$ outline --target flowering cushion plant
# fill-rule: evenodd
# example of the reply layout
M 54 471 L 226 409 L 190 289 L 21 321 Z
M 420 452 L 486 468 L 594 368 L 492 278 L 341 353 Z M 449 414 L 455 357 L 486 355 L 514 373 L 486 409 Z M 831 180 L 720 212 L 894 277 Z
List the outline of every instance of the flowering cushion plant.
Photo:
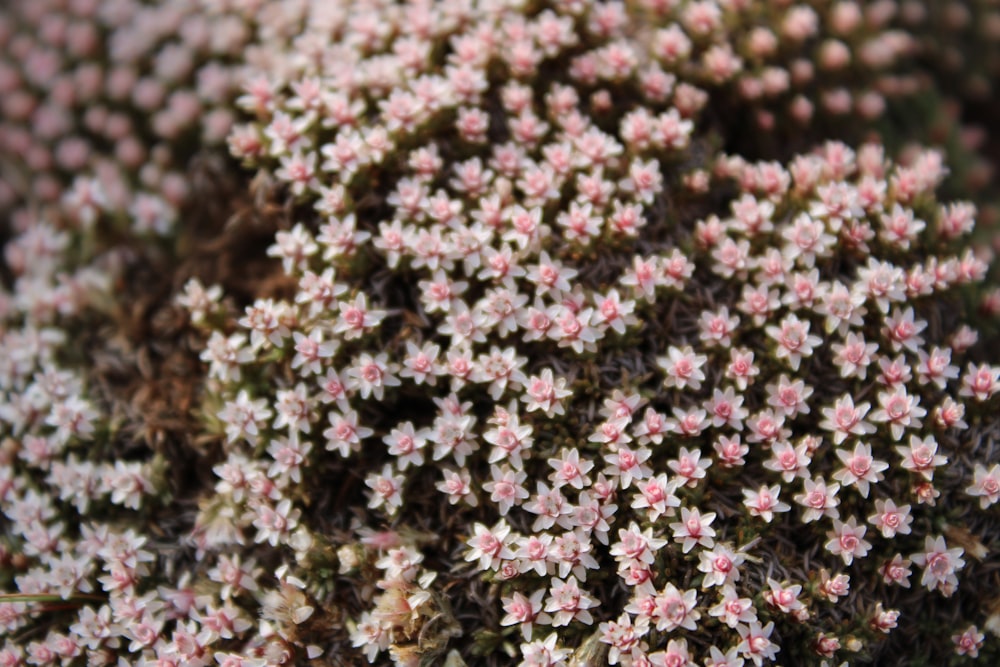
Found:
M 240 301 L 233 288 L 187 280 L 175 299 L 199 336 L 204 374 L 198 392 L 209 477 L 184 528 L 186 556 L 173 556 L 148 513 L 167 488 L 164 460 L 113 459 L 100 452 L 115 422 L 60 362 L 64 323 L 83 316 L 110 291 L 79 268 L 71 300 L 39 305 L 38 291 L 64 279 L 69 234 L 85 237 L 87 225 L 30 225 L 9 247 L 14 258 L 40 246 L 51 261 L 17 264 L 15 292 L 4 303 L 5 391 L 3 485 L 15 594 L 1 602 L 5 664 L 109 663 L 259 665 L 323 660 L 326 664 L 721 665 L 886 661 L 910 655 L 896 635 L 948 616 L 955 637 L 925 641 L 931 654 L 996 655 L 996 613 L 977 592 L 995 563 L 999 467 L 993 445 L 1000 370 L 974 330 L 972 304 L 988 277 L 989 255 L 969 243 L 977 209 L 936 198 L 947 171 L 940 152 L 918 149 L 893 161 L 881 143 L 826 141 L 781 162 L 720 151 L 717 115 L 735 94 L 765 137 L 788 112 L 808 136 L 812 113 L 847 114 L 875 117 L 886 101 L 871 90 L 910 44 L 872 4 L 865 16 L 854 2 L 806 4 L 699 0 L 686 2 L 278 3 L 256 21 L 257 3 L 205 3 L 206 14 L 253 28 L 228 148 L 257 178 L 258 194 L 285 202 L 266 249 L 275 286 Z M 857 91 L 829 89 L 806 69 L 842 70 L 853 51 L 870 70 Z M 41 627 L 60 601 L 70 608 L 42 639 L 21 641 L 21 629 Z M 815 45 L 818 60 L 783 63 L 784 49 Z M 137 193 L 133 215 L 154 207 Z

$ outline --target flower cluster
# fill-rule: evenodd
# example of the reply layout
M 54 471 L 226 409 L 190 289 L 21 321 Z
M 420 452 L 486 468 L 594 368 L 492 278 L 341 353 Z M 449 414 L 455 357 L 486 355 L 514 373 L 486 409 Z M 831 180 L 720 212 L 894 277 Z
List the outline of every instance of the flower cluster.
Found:
M 913 530 L 934 523 L 935 473 L 957 446 L 974 408 L 994 395 L 998 368 L 959 360 L 976 339 L 969 327 L 929 333 L 929 318 L 942 319 L 943 295 L 984 280 L 987 261 L 962 247 L 976 212 L 969 204 L 937 205 L 933 194 L 947 172 L 933 150 L 893 164 L 878 143 L 852 148 L 833 141 L 784 165 L 726 156 L 698 165 L 691 150 L 712 88 L 737 76 L 745 57 L 726 47 L 728 18 L 752 16 L 731 3 L 691 2 L 660 12 L 664 27 L 648 40 L 626 39 L 633 18 L 621 4 L 562 6 L 528 15 L 499 6 L 482 12 L 421 6 L 382 13 L 386 25 L 406 21 L 407 37 L 372 30 L 307 62 L 284 63 L 300 78 L 268 86 L 266 69 L 244 104 L 258 119 L 236 129 L 229 144 L 237 157 L 271 170 L 300 205 L 316 213 L 278 234 L 270 252 L 299 286 L 286 302 L 257 300 L 243 319 L 256 360 L 285 359 L 296 376 L 290 383 L 306 421 L 300 432 L 274 420 L 273 436 L 309 442 L 350 460 L 368 460 L 380 439 L 386 447 L 365 476 L 367 506 L 399 522 L 411 498 L 432 490 L 471 519 L 463 558 L 490 579 L 501 581 L 502 626 L 520 630 L 525 665 L 559 663 L 557 646 L 579 644 L 573 629 L 598 624 L 610 657 L 628 664 L 692 659 L 686 643 L 652 644 L 651 632 L 707 632 L 706 619 L 723 618 L 733 635 L 712 634 L 717 663 L 773 659 L 788 623 L 807 624 L 825 655 L 839 650 L 838 633 L 875 641 L 896 612 L 880 611 L 877 634 L 866 623 L 823 625 L 827 601 L 848 597 L 850 576 L 881 580 L 883 572 L 923 568 L 922 586 L 951 596 L 966 560 L 942 537 Z M 761 589 L 756 568 L 781 531 L 797 524 L 812 524 L 833 583 L 820 591 L 803 571 Z M 819 17 L 808 7 L 789 7 L 773 46 L 814 38 Z M 855 16 L 844 2 L 830 12 L 845 40 L 884 25 L 887 18 Z M 273 415 L 262 398 L 250 431 L 222 411 L 231 440 L 251 445 Z M 867 42 L 872 65 L 887 63 L 907 49 L 905 37 L 886 33 Z M 673 218 L 663 205 L 668 200 L 712 205 L 719 215 Z M 612 582 L 601 562 L 610 563 L 631 599 L 621 608 L 602 607 Z M 990 504 L 985 464 L 966 474 L 967 495 Z M 429 409 L 422 418 L 385 419 L 416 401 Z M 832 69 L 847 47 L 827 41 L 823 66 Z M 701 587 L 678 588 L 684 567 L 701 577 Z M 365 17 L 347 12 L 344 30 L 365 24 Z M 297 17 L 306 33 L 318 25 L 309 14 Z M 620 88 L 632 91 L 631 104 L 611 96 Z
M 169 236 L 191 186 L 183 171 L 196 146 L 212 147 L 223 143 L 235 116 L 231 103 L 238 81 L 237 69 L 226 62 L 241 53 L 254 31 L 235 15 L 207 11 L 199 0 L 147 4 L 134 0 L 103 3 L 90 0 L 16 2 L 0 18 L 0 87 L 5 101 L 0 107 L 0 140 L 3 174 L 0 184 L 0 206 L 6 211 L 23 204 L 47 205 L 65 198 L 71 221 L 90 227 L 98 216 L 108 214 L 128 220 L 137 233 Z
M 829 141 L 776 162 L 752 147 L 780 140 L 790 119 L 809 142 L 813 115 L 850 116 L 866 128 L 892 96 L 914 90 L 916 80 L 897 75 L 918 41 L 895 28 L 894 2 L 757 2 L 750 0 L 300 2 L 190 0 L 150 5 L 51 0 L 3 15 L 0 40 L 14 57 L 0 68 L 2 139 L 32 182 L 11 185 L 10 202 L 51 202 L 42 212 L 23 208 L 5 252 L 13 289 L 0 295 L 0 487 L 6 535 L 0 561 L 17 593 L 0 600 L 1 664 L 114 663 L 264 667 L 316 659 L 458 666 L 477 655 L 525 667 L 812 664 L 876 657 L 899 636 L 957 602 L 933 651 L 996 656 L 995 613 L 968 590 L 991 583 L 1000 469 L 993 443 L 1000 368 L 972 325 L 991 257 L 971 243 L 976 206 L 936 199 L 948 171 L 940 151 L 916 148 L 894 160 L 882 143 Z M 200 342 L 200 496 L 170 501 L 166 476 L 174 463 L 122 442 L 115 406 L 102 404 L 73 364 L 73 333 L 106 309 L 121 249 L 95 257 L 103 223 L 139 244 L 150 230 L 170 239 L 190 182 L 173 171 L 190 155 L 188 138 L 214 145 L 227 132 L 228 151 L 255 174 L 255 205 L 282 211 L 260 252 L 271 273 L 242 292 L 191 278 L 172 297 Z M 739 155 L 742 142 L 726 113 L 750 116 L 759 133 Z
M 656 29 L 648 36 L 650 55 L 672 71 L 708 87 L 727 91 L 730 103 L 735 102 L 741 115 L 752 122 L 755 134 L 763 130 L 765 143 L 772 134 L 785 134 L 782 125 L 792 125 L 801 137 L 816 120 L 851 118 L 866 122 L 881 117 L 892 99 L 911 96 L 923 86 L 911 67 L 920 47 L 914 35 L 899 28 L 907 17 L 900 17 L 895 3 L 867 3 L 850 0 L 813 3 L 725 1 L 662 2 L 646 0 L 639 3 Z M 753 146 L 753 137 L 742 140 Z

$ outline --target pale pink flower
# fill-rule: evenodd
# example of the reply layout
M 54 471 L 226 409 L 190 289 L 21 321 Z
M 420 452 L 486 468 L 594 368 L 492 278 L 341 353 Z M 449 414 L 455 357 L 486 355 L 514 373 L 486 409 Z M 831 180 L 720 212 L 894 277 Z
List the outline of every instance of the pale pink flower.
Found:
M 844 343 L 833 343 L 830 348 L 834 353 L 834 362 L 839 369 L 841 377 L 846 378 L 855 377 L 862 380 L 867 378 L 867 368 L 872 362 L 878 350 L 878 345 L 874 343 L 867 343 L 864 337 L 852 331 L 847 334 Z
M 752 660 L 757 667 L 761 667 L 764 660 L 773 661 L 779 650 L 779 646 L 770 640 L 774 625 L 773 621 L 762 627 L 758 622 L 754 621 L 746 625 L 740 624 L 736 628 L 740 635 L 741 641 L 736 648 L 741 654 Z
M 693 665 L 692 656 L 687 647 L 687 640 L 683 638 L 679 639 L 670 639 L 667 644 L 665 650 L 656 652 L 648 655 L 647 657 L 650 663 L 657 667 L 672 667 L 675 665 Z
M 352 452 L 360 451 L 361 441 L 373 434 L 372 429 L 359 425 L 358 416 L 354 410 L 348 410 L 342 413 L 332 412 L 328 416 L 331 426 L 324 431 L 323 435 L 326 440 L 325 448 L 329 451 L 337 451 L 345 458 Z
M 891 560 L 883 564 L 879 571 L 883 577 L 883 581 L 888 584 L 897 584 L 905 588 L 910 588 L 909 578 L 911 574 L 909 566 L 912 562 L 908 559 L 904 559 L 898 552 Z
M 963 418 L 965 414 L 965 406 L 957 402 L 952 398 L 947 395 L 938 406 L 933 411 L 932 416 L 935 426 L 941 429 L 947 429 L 951 428 L 962 429 L 968 428 L 968 425 Z
M 534 623 L 547 624 L 551 623 L 551 617 L 542 611 L 542 600 L 545 595 L 545 590 L 538 590 L 533 593 L 530 598 L 518 592 L 514 592 L 512 597 L 501 597 L 501 603 L 506 614 L 499 624 L 504 627 L 519 624 L 523 636 L 526 642 L 530 640 Z
M 815 479 L 804 479 L 804 491 L 794 497 L 794 501 L 806 508 L 802 518 L 803 522 L 808 523 L 820 519 L 823 515 L 835 519 L 840 515 L 836 508 L 840 504 L 836 494 L 840 488 L 840 484 L 833 484 L 827 485 L 822 476 Z
M 548 529 L 557 523 L 567 529 L 571 528 L 570 517 L 571 507 L 561 492 L 558 486 L 550 490 L 544 482 L 537 481 L 537 491 L 532 500 L 524 505 L 525 510 L 538 516 L 531 528 L 535 532 Z
M 956 572 L 964 567 L 966 561 L 962 558 L 964 551 L 961 547 L 949 548 L 942 536 L 932 537 L 926 535 L 924 550 L 911 555 L 912 562 L 924 569 L 921 582 L 928 590 L 939 590 L 946 597 L 950 597 L 958 584 Z
M 548 533 L 542 533 L 536 535 L 520 536 L 516 538 L 515 543 L 517 547 L 514 555 L 517 560 L 519 573 L 535 572 L 541 578 L 553 572 L 554 566 L 550 559 L 549 554 L 553 539 L 552 535 Z
M 611 289 L 605 296 L 595 295 L 595 308 L 593 314 L 592 321 L 595 326 L 608 327 L 620 335 L 624 335 L 627 328 L 636 325 L 639 321 L 634 314 L 635 306 L 635 301 L 630 299 L 622 301 L 617 289 Z
M 532 434 L 532 428 L 528 425 L 521 425 L 519 418 L 515 415 L 511 415 L 504 424 L 498 424 L 493 428 L 486 431 L 483 435 L 484 440 L 493 446 L 488 461 L 490 463 L 495 463 L 506 460 L 516 469 L 523 469 L 522 452 L 529 449 L 533 441 Z
M 924 339 L 919 335 L 927 326 L 927 322 L 923 320 L 915 320 L 913 308 L 909 306 L 905 311 L 895 310 L 891 316 L 886 318 L 883 332 L 889 340 L 892 347 L 895 352 L 905 349 L 912 353 L 917 353 L 924 343 Z
M 719 345 L 725 348 L 730 346 L 732 335 L 739 325 L 739 319 L 736 315 L 730 316 L 727 306 L 722 306 L 717 312 L 705 311 L 701 314 L 699 323 L 701 328 L 700 339 L 708 345 Z
M 677 487 L 676 481 L 668 479 L 665 472 L 638 482 L 638 492 L 633 496 L 632 509 L 647 509 L 647 516 L 650 521 L 655 521 L 664 515 L 672 516 L 675 508 L 680 506 L 680 500 L 674 493 Z
M 556 579 L 550 588 L 545 607 L 546 612 L 555 612 L 552 616 L 552 627 L 559 627 L 568 625 L 571 621 L 576 620 L 588 625 L 593 623 L 593 617 L 588 610 L 598 605 L 597 601 L 579 587 L 576 577 L 570 575 L 565 581 Z
M 262 426 L 270 419 L 274 412 L 269 408 L 267 399 L 251 399 L 246 390 L 240 390 L 235 400 L 226 402 L 224 408 L 217 416 L 225 423 L 227 438 L 231 443 L 241 437 L 251 444 L 256 444 Z M 47 423 L 59 427 L 55 437 L 61 442 L 66 442 L 71 435 L 87 436 L 94 430 L 89 421 L 97 417 L 97 413 L 90 408 L 89 403 L 75 397 L 71 397 L 66 401 L 56 405 Z
M 811 356 L 813 349 L 822 343 L 822 339 L 817 336 L 809 334 L 810 326 L 810 321 L 802 321 L 794 314 L 789 314 L 780 322 L 779 326 L 765 326 L 766 333 L 777 343 L 776 357 L 780 359 L 787 359 L 792 370 L 798 371 L 802 358 Z
M 972 658 L 977 658 L 985 640 L 985 636 L 975 625 L 971 625 L 961 633 L 953 635 L 951 639 L 955 645 L 955 653 L 960 656 L 967 655 Z
M 656 552 L 666 545 L 667 541 L 663 539 L 653 537 L 652 528 L 647 528 L 641 531 L 638 525 L 633 520 L 626 529 L 618 529 L 619 540 L 610 546 L 610 554 L 616 558 L 620 565 L 626 565 L 633 562 L 643 563 L 648 565 L 653 563 L 656 556 Z
M 845 574 L 839 574 L 832 577 L 826 569 L 821 569 L 820 578 L 819 592 L 827 598 L 831 603 L 836 603 L 838 599 L 847 595 L 850 589 L 850 577 Z
M 701 451 L 697 449 L 689 450 L 685 447 L 681 447 L 677 459 L 671 460 L 667 462 L 668 467 L 677 475 L 677 479 L 680 485 L 685 485 L 692 488 L 697 485 L 698 481 L 706 476 L 706 471 L 711 465 L 711 460 L 707 458 L 701 459 Z
M 476 365 L 471 377 L 474 382 L 484 383 L 489 382 L 489 392 L 494 400 L 499 400 L 508 386 L 519 390 L 527 380 L 527 376 L 520 370 L 526 363 L 526 357 L 516 356 L 516 349 L 510 346 L 501 350 L 498 346 L 492 346 L 489 354 L 483 354 L 478 357 Z
M 278 231 L 275 236 L 275 244 L 268 248 L 267 253 L 269 257 L 276 257 L 281 259 L 284 272 L 291 275 L 295 271 L 304 271 L 311 256 L 318 252 L 319 247 L 302 223 L 298 223 L 289 231 Z M 302 194 L 301 190 L 294 194 Z
M 710 526 L 716 517 L 716 513 L 710 512 L 703 514 L 697 509 L 690 509 L 681 507 L 681 521 L 669 524 L 675 540 L 682 543 L 682 551 L 687 554 L 697 544 L 706 548 L 711 548 L 715 545 L 714 538 L 716 531 Z
M 666 421 L 669 430 L 682 436 L 691 438 L 699 436 L 711 423 L 705 410 L 695 407 L 685 410 L 675 406 L 672 411 L 675 418 Z
M 772 578 L 768 577 L 767 582 L 770 589 L 764 592 L 764 600 L 771 606 L 786 614 L 791 614 L 805 608 L 804 605 L 797 597 L 801 594 L 802 586 L 798 584 L 786 586 Z
M 572 649 L 562 648 L 557 648 L 558 637 L 557 633 L 552 633 L 543 640 L 536 640 L 532 642 L 523 644 L 519 647 L 523 659 L 518 667 L 562 667 L 566 664 L 566 660 L 572 653 Z
M 743 504 L 747 507 L 751 515 L 763 518 L 765 522 L 771 523 L 775 512 L 786 512 L 790 510 L 790 506 L 786 503 L 779 500 L 780 485 L 768 486 L 763 484 L 756 492 L 749 489 L 743 489 L 744 500 Z
M 661 193 L 663 186 L 663 178 L 660 172 L 659 163 L 655 160 L 643 161 L 637 158 L 630 163 L 627 177 L 621 181 L 620 186 L 621 191 L 634 194 L 636 200 L 648 205 L 652 203 L 655 197 Z
M 478 506 L 478 500 L 471 489 L 471 476 L 467 470 L 454 471 L 447 469 L 442 470 L 443 481 L 436 483 L 435 487 L 440 491 L 448 496 L 449 503 L 454 505 L 463 500 L 469 505 L 473 507 Z
M 378 326 L 386 315 L 385 311 L 369 309 L 367 299 L 364 293 L 358 293 L 353 301 L 343 301 L 339 303 L 339 315 L 333 330 L 335 333 L 343 335 L 345 341 L 359 338 L 370 329 Z
M 554 326 L 548 330 L 549 337 L 558 341 L 559 347 L 569 347 L 578 354 L 582 354 L 586 351 L 594 353 L 597 349 L 596 341 L 603 337 L 603 331 L 595 328 L 591 324 L 594 312 L 592 308 L 585 308 L 581 310 L 564 305 L 559 305 L 550 309 L 550 313 L 554 322 Z
M 731 585 L 740 580 L 741 575 L 739 567 L 746 559 L 745 553 L 733 551 L 727 544 L 717 544 L 714 549 L 700 551 L 698 569 L 705 574 L 702 585 L 704 587 Z
M 766 388 L 768 395 L 767 403 L 780 413 L 789 419 L 793 419 L 799 414 L 808 414 L 810 410 L 807 400 L 813 393 L 813 388 L 807 385 L 801 380 L 791 380 L 783 373 L 776 383 L 768 384 Z
M 713 443 L 713 447 L 719 459 L 719 464 L 726 468 L 745 465 L 745 461 L 744 457 L 749 453 L 749 447 L 740 441 L 740 435 L 732 437 L 724 436 L 720 436 L 718 440 Z
M 579 490 L 590 485 L 590 479 L 587 473 L 594 468 L 593 462 L 588 459 L 581 459 L 579 451 L 575 448 L 561 450 L 559 458 L 549 458 L 548 463 L 555 471 L 548 476 L 556 488 L 567 485 Z
M 675 387 L 680 390 L 689 386 L 696 390 L 701 388 L 701 382 L 706 379 L 702 367 L 708 359 L 705 355 L 697 355 L 691 347 L 678 348 L 671 345 L 668 349 L 667 357 L 657 357 L 657 364 L 667 373 L 663 383 L 667 387 Z
M 536 294 L 541 296 L 551 291 L 553 298 L 558 298 L 562 292 L 568 292 L 572 290 L 570 282 L 578 274 L 576 270 L 566 268 L 559 262 L 550 258 L 546 251 L 542 251 L 539 256 L 539 263 L 528 267 L 526 279 L 536 285 Z
M 713 644 L 709 647 L 709 655 L 705 660 L 705 667 L 743 667 L 744 663 L 744 659 L 740 657 L 736 647 L 730 648 L 725 654 Z
M 902 354 L 892 359 L 882 355 L 879 359 L 880 376 L 876 379 L 882 384 L 892 388 L 901 388 L 912 379 L 912 375 L 909 363 Z
M 926 223 L 914 217 L 914 212 L 910 209 L 905 209 L 896 202 L 891 212 L 883 214 L 881 218 L 882 229 L 880 231 L 880 238 L 887 243 L 907 251 L 911 244 L 926 227 Z
M 365 483 L 372 491 L 368 508 L 375 509 L 384 506 L 389 515 L 395 514 L 402 505 L 401 491 L 405 479 L 404 475 L 393 475 L 394 470 L 390 464 L 384 464 L 381 474 L 372 474 L 367 477 Z
M 951 364 L 952 350 L 947 348 L 934 347 L 929 354 L 922 349 L 918 350 L 919 364 L 917 368 L 917 374 L 918 381 L 921 385 L 932 383 L 940 390 L 944 390 L 949 380 L 959 378 L 959 367 Z
M 608 532 L 618 506 L 612 502 L 610 497 L 614 482 L 606 479 L 603 474 L 599 474 L 590 491 L 581 492 L 576 505 L 572 510 L 571 517 L 573 528 L 582 530 L 585 534 L 589 534 L 602 544 L 608 544 Z
M 989 470 L 982 463 L 976 463 L 974 468 L 972 484 L 966 488 L 966 493 L 974 497 L 979 497 L 981 509 L 985 509 L 1000 500 L 1000 464 L 994 464 Z
M 709 609 L 709 615 L 718 618 L 730 628 L 735 628 L 741 624 L 754 623 L 757 619 L 756 611 L 752 601 L 748 598 L 740 598 L 732 585 L 727 584 L 722 586 L 719 602 Z
M 821 413 L 824 418 L 818 426 L 833 433 L 834 444 L 841 445 L 849 436 L 863 436 L 875 433 L 876 428 L 864 419 L 870 409 L 870 404 L 866 402 L 855 406 L 849 393 L 836 400 L 832 408 L 822 408 Z
M 700 612 L 696 610 L 697 602 L 697 592 L 693 590 L 680 591 L 671 583 L 667 583 L 663 590 L 655 595 L 651 619 L 654 623 L 657 630 L 663 632 L 671 632 L 679 628 L 693 631 L 697 629 L 697 622 L 700 617 Z
M 744 399 L 742 395 L 736 394 L 732 387 L 728 387 L 723 391 L 714 389 L 712 398 L 704 404 L 705 410 L 711 418 L 712 424 L 716 428 L 726 425 L 737 431 L 742 431 L 743 421 L 749 413 L 743 406 Z
M 783 481 L 787 483 L 798 477 L 808 477 L 808 467 L 811 457 L 804 442 L 796 446 L 784 439 L 772 444 L 771 457 L 764 462 L 764 467 L 770 470 L 781 473 Z
M 479 569 L 483 571 L 490 570 L 497 571 L 502 561 L 514 558 L 514 554 L 509 547 L 513 539 L 510 534 L 512 529 L 503 518 L 491 529 L 480 523 L 474 525 L 474 536 L 468 540 L 467 545 L 469 549 L 465 556 L 465 560 L 471 562 L 477 562 Z
M 253 526 L 258 529 L 255 538 L 256 543 L 268 542 L 273 548 L 286 539 L 298 524 L 298 520 L 301 515 L 301 510 L 292 506 L 291 500 L 284 498 L 275 507 L 265 502 L 258 503 L 252 512 L 254 517 Z
M 754 352 L 745 348 L 737 349 L 733 348 L 730 353 L 730 362 L 726 369 L 726 377 L 734 380 L 738 390 L 744 391 L 753 380 L 754 377 L 759 374 L 760 370 L 754 363 Z
M 589 537 L 581 531 L 568 531 L 555 537 L 549 551 L 549 559 L 558 565 L 557 574 L 561 577 L 567 576 L 570 572 L 581 581 L 586 581 L 587 570 L 599 570 L 599 565 L 591 553 L 593 548 Z
M 867 311 L 864 307 L 865 295 L 858 291 L 852 291 L 842 283 L 835 281 L 821 298 L 815 309 L 818 314 L 825 317 L 824 327 L 828 334 L 836 331 L 842 336 L 848 335 L 849 328 L 859 328 L 863 326 L 863 318 Z
M 896 446 L 896 450 L 903 459 L 902 466 L 913 473 L 922 475 L 927 481 L 932 481 L 935 469 L 939 466 L 946 464 L 949 459 L 945 456 L 937 453 L 938 447 L 936 439 L 932 436 L 921 438 L 915 435 L 911 435 L 909 444 L 905 446 Z
M 866 556 L 872 545 L 863 539 L 867 530 L 866 526 L 858 524 L 854 517 L 850 517 L 847 522 L 842 522 L 838 519 L 833 519 L 833 529 L 827 532 L 828 541 L 825 546 L 826 550 L 835 555 L 840 555 L 846 565 L 850 565 L 856 557 L 860 559 Z
M 412 378 L 413 382 L 419 385 L 425 383 L 432 386 L 436 384 L 436 377 L 441 371 L 438 359 L 440 352 L 440 346 L 428 342 L 419 347 L 412 341 L 406 341 L 406 356 L 403 360 L 402 367 L 398 375 L 402 378 Z
M 401 382 L 395 375 L 396 365 L 389 363 L 387 354 L 383 352 L 373 356 L 363 351 L 346 372 L 346 384 L 348 389 L 356 392 L 364 399 L 371 397 L 379 401 L 383 399 L 386 388 L 399 386 Z
M 301 372 L 307 375 L 311 374 L 318 375 L 322 372 L 323 365 L 334 356 L 339 348 L 339 342 L 334 340 L 324 341 L 323 330 L 316 328 L 309 332 L 309 336 L 297 331 L 292 333 L 296 355 L 292 359 L 292 369 L 302 368 Z
M 985 363 L 977 366 L 970 362 L 965 373 L 962 377 L 962 384 L 958 395 L 972 397 L 981 402 L 987 400 L 1000 391 L 1000 368 L 991 366 Z
M 417 282 L 421 292 L 421 301 L 427 313 L 441 312 L 446 313 L 451 311 L 452 306 L 461 300 L 461 296 L 468 287 L 468 283 L 464 281 L 452 281 L 443 269 L 437 269 L 430 280 L 424 280 Z
M 660 444 L 663 440 L 664 435 L 669 432 L 669 421 L 666 416 L 652 408 L 647 408 L 644 414 L 643 419 L 638 425 L 634 427 L 632 434 L 639 444 Z
M 574 201 L 570 203 L 567 211 L 561 211 L 556 218 L 556 223 L 563 228 L 563 236 L 568 240 L 584 244 L 600 235 L 602 218 L 594 214 L 594 206 L 590 203 L 582 203 Z
M 891 538 L 898 534 L 910 534 L 911 530 L 910 525 L 914 519 L 910 514 L 910 505 L 897 506 L 892 499 L 880 500 L 875 501 L 876 513 L 868 517 L 868 521 L 881 531 L 884 538 Z
M 618 444 L 612 453 L 604 455 L 604 460 L 611 466 L 604 470 L 608 475 L 618 477 L 621 489 L 626 489 L 632 484 L 633 480 L 643 480 L 652 474 L 652 469 L 644 464 L 652 454 L 650 449 L 643 447 L 633 450 L 624 444 Z
M 755 325 L 762 326 L 769 320 L 781 305 L 778 290 L 770 289 L 765 282 L 757 286 L 744 285 L 741 298 L 737 305 L 740 310 L 750 316 Z
M 636 412 L 646 401 L 640 394 L 634 392 L 625 394 L 622 390 L 616 388 L 612 390 L 611 397 L 605 399 L 600 410 L 599 414 L 607 419 L 632 418 Z
M 661 281 L 661 271 L 657 257 L 643 258 L 637 255 L 633 259 L 632 266 L 620 278 L 619 283 L 626 287 L 632 287 L 635 295 L 650 303 L 655 303 L 656 297 L 656 290 Z
M 862 293 L 874 301 L 882 313 L 887 313 L 891 302 L 901 302 L 905 300 L 904 277 L 902 270 L 887 262 L 881 262 L 873 257 L 869 257 L 868 264 L 858 269 L 858 279 L 853 289 Z
M 772 221 L 775 210 L 774 204 L 767 200 L 759 200 L 749 193 L 745 193 L 729 204 L 734 218 L 730 222 L 730 228 L 740 234 L 749 237 L 753 237 L 774 231 L 774 226 Z
M 905 387 L 899 386 L 892 390 L 880 392 L 878 396 L 879 409 L 872 413 L 871 419 L 876 422 L 888 423 L 894 439 L 900 440 L 907 428 L 915 429 L 920 427 L 922 423 L 921 418 L 926 415 L 926 410 L 919 405 L 919 397 L 907 394 Z
M 889 467 L 888 463 L 873 458 L 871 446 L 865 443 L 857 442 L 852 452 L 841 449 L 836 450 L 837 455 L 844 467 L 838 470 L 832 477 L 846 487 L 852 485 L 856 485 L 863 498 L 867 498 L 869 494 L 869 488 L 871 484 L 876 484 L 884 478 L 883 472 Z
M 812 217 L 804 212 L 795 217 L 791 224 L 783 229 L 782 238 L 787 242 L 783 247 L 783 254 L 787 257 L 794 259 L 799 265 L 810 268 L 814 266 L 817 258 L 828 257 L 837 239 L 832 235 L 827 233 L 823 221 Z
M 785 428 L 785 416 L 781 413 L 775 414 L 771 409 L 764 409 L 750 417 L 747 423 L 751 433 L 747 436 L 748 442 L 773 444 L 785 439 L 791 435 L 791 429 Z
M 750 268 L 750 243 L 745 239 L 737 241 L 727 236 L 713 249 L 712 254 L 713 261 L 712 270 L 723 278 L 728 279 L 736 278 L 741 279 L 745 278 Z
M 601 642 L 610 645 L 608 656 L 608 665 L 628 664 L 644 653 L 648 645 L 642 640 L 649 630 L 649 619 L 640 618 L 633 624 L 632 617 L 624 613 L 616 620 L 600 623 Z
M 552 369 L 544 368 L 539 375 L 532 375 L 525 384 L 525 392 L 520 399 L 526 403 L 528 413 L 539 409 L 548 417 L 564 414 L 565 410 L 561 400 L 572 395 L 572 391 L 566 388 L 566 379 L 562 377 L 554 378 Z
M 519 504 L 531 494 L 522 486 L 527 477 L 525 472 L 517 470 L 512 470 L 509 466 L 505 465 L 501 468 L 495 465 L 491 465 L 491 481 L 483 483 L 483 490 L 491 494 L 491 500 L 498 504 L 500 515 L 505 516 L 513 506 Z
M 893 629 L 897 627 L 898 619 L 901 613 L 899 610 L 884 610 L 881 602 L 876 604 L 876 609 L 872 617 L 869 622 L 870 627 L 883 633 L 887 634 Z

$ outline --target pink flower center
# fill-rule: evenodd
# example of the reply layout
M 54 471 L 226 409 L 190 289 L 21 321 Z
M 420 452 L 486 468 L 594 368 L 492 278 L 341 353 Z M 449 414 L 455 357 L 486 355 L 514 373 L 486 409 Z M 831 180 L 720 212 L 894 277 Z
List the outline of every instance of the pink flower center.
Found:
M 813 508 L 818 509 L 826 508 L 826 495 L 819 489 L 809 492 L 806 499 L 808 505 Z
M 889 416 L 894 421 L 899 420 L 905 416 L 908 412 L 908 406 L 906 400 L 897 396 L 892 398 L 888 404 L 886 409 Z
M 645 498 L 650 505 L 663 501 L 665 497 L 663 489 L 657 484 L 651 483 L 645 488 L 644 493 Z
M 851 460 L 848 467 L 854 475 L 860 478 L 868 474 L 871 468 L 872 458 L 865 456 L 854 456 Z
M 931 463 L 933 457 L 929 449 L 926 445 L 922 445 L 913 450 L 911 458 L 916 465 L 921 468 L 928 467 Z
M 951 566 L 950 559 L 946 553 L 935 553 L 928 556 L 927 560 L 928 568 L 937 576 L 942 577 L 947 575 L 951 570 Z
M 351 327 L 356 328 L 362 327 L 364 319 L 364 313 L 359 308 L 349 307 L 343 313 L 343 318 Z

